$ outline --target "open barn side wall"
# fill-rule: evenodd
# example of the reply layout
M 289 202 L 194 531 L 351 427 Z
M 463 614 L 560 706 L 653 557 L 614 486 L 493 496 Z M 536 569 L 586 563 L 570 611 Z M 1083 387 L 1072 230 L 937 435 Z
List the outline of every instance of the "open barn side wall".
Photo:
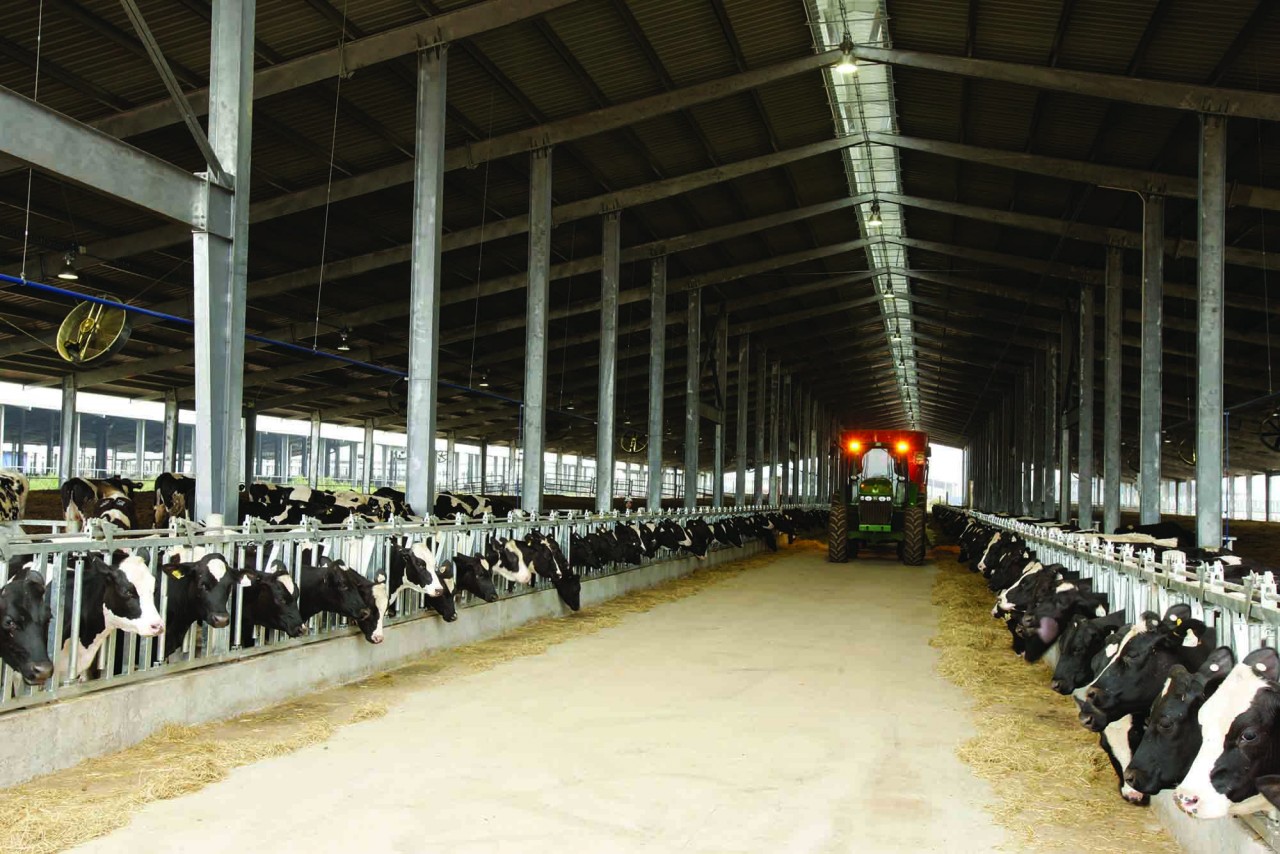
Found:
M 420 656 L 500 635 L 530 621 L 569 614 L 555 590 L 549 588 L 466 608 L 462 619 L 450 624 L 432 615 L 389 625 L 384 643 L 370 646 L 356 630 L 217 665 L 195 668 L 0 715 L 0 786 L 8 786 L 136 744 L 166 724 L 197 724 L 233 716 L 284 701 L 316 689 L 352 681 L 401 665 Z M 582 579 L 581 607 L 589 608 L 634 590 L 651 587 L 701 568 L 731 562 L 760 552 L 761 544 L 752 540 L 741 548 L 713 550 L 702 562 L 692 557 L 660 561 L 607 576 Z

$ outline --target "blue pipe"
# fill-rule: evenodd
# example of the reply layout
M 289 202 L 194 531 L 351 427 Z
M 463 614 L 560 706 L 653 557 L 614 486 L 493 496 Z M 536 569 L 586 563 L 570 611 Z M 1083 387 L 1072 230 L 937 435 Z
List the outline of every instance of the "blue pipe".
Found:
M 79 292 L 57 286 L 31 281 L 24 278 L 0 273 L 0 282 L 5 282 L 47 293 L 114 308 L 168 322 L 194 327 L 194 320 Z M 246 340 L 306 355 L 325 358 L 368 370 L 405 379 L 409 376 L 407 372 L 341 355 L 245 332 Z M 523 407 L 523 401 L 473 387 L 441 380 L 438 384 L 445 387 Z M 551 410 L 565 416 L 595 423 L 593 419 L 567 411 Z

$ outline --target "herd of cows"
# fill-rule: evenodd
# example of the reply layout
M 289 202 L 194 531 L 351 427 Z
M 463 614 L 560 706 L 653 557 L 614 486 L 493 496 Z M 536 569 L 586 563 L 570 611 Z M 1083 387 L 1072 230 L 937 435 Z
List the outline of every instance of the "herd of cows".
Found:
M 370 523 L 356 536 L 317 538 L 313 529 L 290 551 L 250 542 L 215 553 L 210 547 L 148 545 L 151 535 L 116 539 L 112 550 L 87 536 L 77 540 L 61 584 L 49 584 L 54 564 L 27 553 L 11 556 L 0 595 L 0 659 L 31 685 L 94 677 L 104 643 L 116 632 L 157 639 L 155 657 L 162 662 L 180 650 L 192 626 L 237 627 L 241 646 L 251 646 L 271 631 L 293 638 L 304 634 L 312 617 L 325 614 L 328 626 L 356 626 L 370 644 L 383 642 L 385 618 L 396 614 L 402 591 L 418 598 L 408 601 L 451 622 L 459 618 L 455 598 L 464 592 L 490 603 L 499 599 L 499 586 L 549 582 L 569 609 L 580 609 L 581 575 L 679 553 L 703 559 L 714 545 L 736 548 L 755 540 L 776 551 L 778 537 L 826 524 L 822 514 L 803 511 L 650 519 L 631 517 L 574 526 L 565 545 L 556 540 L 556 526 L 521 525 L 522 535 L 486 536 L 472 554 L 449 554 L 431 536 L 403 534 L 402 524 L 418 521 L 399 492 L 383 489 L 372 496 L 254 483 L 241 491 L 241 515 L 290 526 L 311 519 L 327 524 L 358 515 Z M 61 486 L 67 520 L 107 519 L 118 529 L 137 529 L 132 496 L 142 485 L 119 476 L 100 480 L 74 477 Z M 194 516 L 194 479 L 165 473 L 156 480 L 156 519 Z M 482 519 L 504 510 L 493 498 L 443 493 L 434 508 L 444 517 Z M 18 522 L 25 504 L 26 482 L 19 474 L 0 471 L 0 521 Z M 122 657 L 142 655 L 143 644 L 117 643 L 108 672 L 122 672 Z M 55 607 L 61 610 L 61 635 L 50 656 L 50 625 Z M 81 565 L 79 588 L 74 590 L 75 564 Z
M 1006 622 L 1014 654 L 1035 662 L 1054 649 L 1057 657 L 1049 688 L 1074 698 L 1082 726 L 1096 734 L 1115 771 L 1120 795 L 1130 803 L 1145 804 L 1153 794 L 1172 789 L 1174 802 L 1188 815 L 1208 819 L 1268 810 L 1280 805 L 1280 655 L 1272 648 L 1257 648 L 1238 662 L 1230 647 L 1215 645 L 1214 628 L 1195 618 L 1189 605 L 1175 604 L 1163 614 L 1145 612 L 1131 622 L 1122 611 L 1110 612 L 1108 597 L 1091 589 L 1090 581 L 1060 565 L 1039 563 L 1032 545 L 1010 531 L 992 527 L 956 509 L 938 506 L 933 513 L 942 530 L 959 541 L 959 560 L 984 576 L 995 600 L 991 615 Z M 1229 576 L 1240 577 L 1256 567 L 1246 561 L 1193 548 L 1193 538 L 1175 524 L 1164 523 L 1102 537 L 1160 550 L 1177 549 L 1187 554 L 1188 567 L 1210 559 L 1228 563 Z M 1020 520 L 1051 527 L 1065 527 L 1048 521 Z

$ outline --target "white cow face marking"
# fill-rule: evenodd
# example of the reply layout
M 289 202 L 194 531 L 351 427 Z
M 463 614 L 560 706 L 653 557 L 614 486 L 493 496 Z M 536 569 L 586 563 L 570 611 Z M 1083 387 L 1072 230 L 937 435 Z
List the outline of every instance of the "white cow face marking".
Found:
M 207 563 L 206 567 L 215 580 L 215 582 L 220 582 L 229 570 L 227 564 L 220 558 L 214 557 Z
M 282 574 L 278 576 L 281 585 L 291 596 L 295 594 L 295 582 L 291 575 L 287 574 Z
M 124 618 L 112 613 L 105 604 L 103 608 L 106 624 L 109 629 L 118 629 L 148 637 L 159 635 L 164 631 L 164 623 L 158 612 L 154 601 L 155 579 L 146 561 L 134 554 L 120 563 L 119 568 L 138 593 L 141 613 L 137 619 Z

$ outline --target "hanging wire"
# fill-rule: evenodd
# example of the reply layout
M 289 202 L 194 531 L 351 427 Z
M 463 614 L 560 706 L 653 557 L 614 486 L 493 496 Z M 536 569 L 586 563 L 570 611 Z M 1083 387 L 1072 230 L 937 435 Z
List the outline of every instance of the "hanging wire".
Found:
M 471 345 L 468 373 L 468 386 L 474 386 L 475 353 L 477 345 L 481 274 L 485 244 L 484 233 L 487 220 L 487 196 L 489 185 L 491 159 L 486 159 L 482 184 L 481 215 L 477 260 Z M 488 127 L 486 133 L 487 140 L 491 140 L 494 120 L 494 99 L 496 84 L 491 84 L 488 117 Z
M 24 218 L 22 256 L 21 261 L 21 276 L 23 280 L 27 278 L 26 264 L 28 258 L 30 234 L 31 204 L 34 169 L 28 169 L 26 193 L 26 202 Z M 40 66 L 42 51 L 43 19 L 44 0 L 40 0 L 38 7 L 35 60 L 34 67 L 33 92 L 32 100 L 38 103 Z
M 335 167 L 336 137 L 343 76 L 344 50 L 347 33 L 347 2 L 344 0 L 338 51 L 338 71 L 335 89 L 331 136 L 330 152 L 323 221 L 320 268 L 316 299 L 312 350 L 317 349 L 321 307 L 327 256 L 327 239 L 329 228 L 332 183 Z

